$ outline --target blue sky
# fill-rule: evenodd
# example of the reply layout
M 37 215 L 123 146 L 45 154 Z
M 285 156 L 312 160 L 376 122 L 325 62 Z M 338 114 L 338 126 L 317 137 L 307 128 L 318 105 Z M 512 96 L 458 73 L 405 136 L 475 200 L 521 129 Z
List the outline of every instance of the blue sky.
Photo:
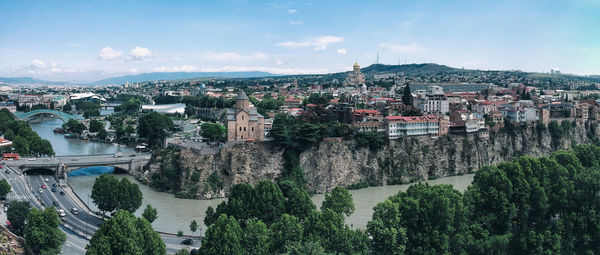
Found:
M 36 1 L 0 0 L 0 76 L 28 76 L 51 80 L 93 80 L 111 76 L 156 71 L 237 71 L 257 70 L 283 74 L 336 72 L 349 70 L 356 59 L 363 67 L 373 63 L 378 52 L 382 64 L 433 62 L 456 67 L 547 72 L 554 67 L 564 72 L 580 74 L 600 74 L 600 0 L 480 1 L 299 1 L 295 2 L 231 1 Z

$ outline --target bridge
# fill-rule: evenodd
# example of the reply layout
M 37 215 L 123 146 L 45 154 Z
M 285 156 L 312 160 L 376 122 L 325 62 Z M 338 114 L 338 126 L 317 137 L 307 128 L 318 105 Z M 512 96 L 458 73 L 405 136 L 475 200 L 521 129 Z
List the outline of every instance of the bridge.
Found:
M 73 115 L 59 111 L 47 109 L 37 109 L 39 110 L 35 110 L 27 112 L 14 112 L 14 114 L 18 119 L 22 120 L 27 121 L 38 115 L 50 115 L 60 119 L 64 122 L 68 122 L 71 119 L 77 119 L 81 118 L 81 115 Z
M 23 173 L 35 169 L 47 169 L 53 171 L 57 176 L 66 178 L 67 173 L 83 168 L 97 166 L 108 166 L 123 170 L 127 172 L 134 171 L 141 171 L 142 167 L 147 164 L 152 154 L 144 153 L 125 153 L 119 157 L 115 157 L 114 154 L 93 155 L 71 156 L 50 157 L 30 158 L 22 158 L 19 160 L 7 160 L 5 164 L 13 169 L 18 169 Z

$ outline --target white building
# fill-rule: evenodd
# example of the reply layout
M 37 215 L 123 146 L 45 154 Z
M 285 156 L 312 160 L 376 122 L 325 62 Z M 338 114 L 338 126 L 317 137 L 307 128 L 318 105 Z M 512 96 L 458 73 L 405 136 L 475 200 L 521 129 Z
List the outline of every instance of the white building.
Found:
M 406 136 L 414 136 L 423 135 L 438 136 L 439 132 L 439 119 L 435 116 L 389 116 L 385 118 L 387 123 L 386 129 L 386 133 L 389 139 L 395 139 Z

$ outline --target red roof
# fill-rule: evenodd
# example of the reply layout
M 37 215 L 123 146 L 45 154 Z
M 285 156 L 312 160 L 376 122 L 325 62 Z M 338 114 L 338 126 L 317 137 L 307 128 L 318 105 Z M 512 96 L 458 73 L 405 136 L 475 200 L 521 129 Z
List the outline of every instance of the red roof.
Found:
M 381 113 L 377 110 L 371 109 L 358 109 L 354 110 L 355 113 L 359 113 L 374 114 L 379 114 Z
M 425 122 L 438 121 L 438 117 L 431 115 L 429 116 L 387 116 L 386 119 L 389 120 L 393 121 L 412 122 Z
M 300 102 L 303 100 L 299 99 L 286 99 L 285 102 Z

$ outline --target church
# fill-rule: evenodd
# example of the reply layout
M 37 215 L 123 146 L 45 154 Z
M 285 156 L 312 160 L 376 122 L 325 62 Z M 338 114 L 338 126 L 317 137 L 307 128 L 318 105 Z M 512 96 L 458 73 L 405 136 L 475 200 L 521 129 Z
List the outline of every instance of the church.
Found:
M 236 98 L 235 109 L 228 108 L 226 113 L 227 115 L 227 141 L 260 141 L 264 139 L 264 116 L 258 113 L 255 108 L 250 108 L 250 100 L 244 91 L 241 89 Z
M 364 74 L 362 74 L 360 70 L 360 66 L 356 61 L 353 67 L 353 71 L 349 73 L 348 74 L 345 81 L 345 85 L 348 86 L 359 86 L 365 83 L 365 78 Z

